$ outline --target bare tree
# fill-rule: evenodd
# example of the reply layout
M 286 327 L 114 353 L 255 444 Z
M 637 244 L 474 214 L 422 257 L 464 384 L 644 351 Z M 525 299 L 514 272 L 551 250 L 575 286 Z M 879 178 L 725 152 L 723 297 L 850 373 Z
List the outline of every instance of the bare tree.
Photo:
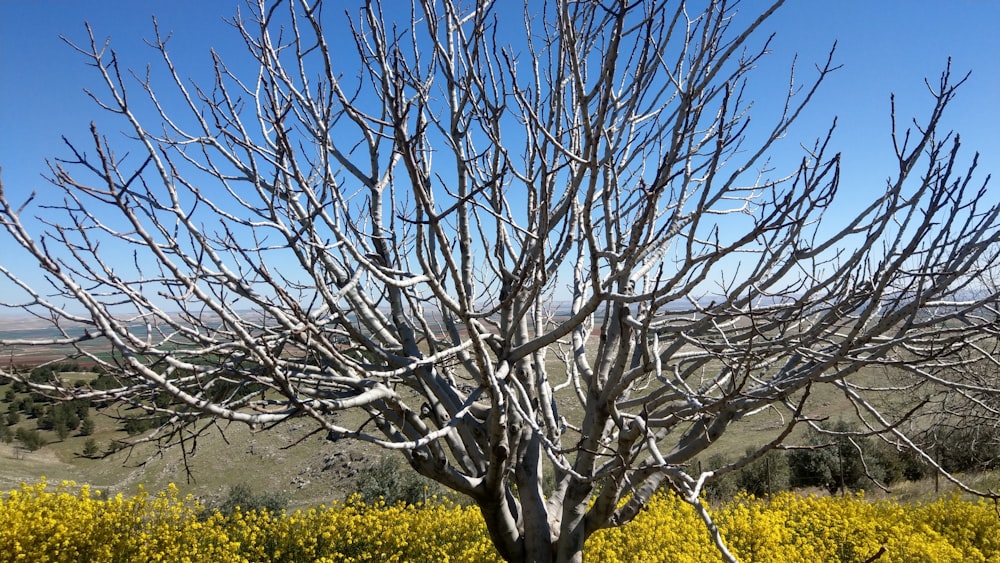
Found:
M 105 394 L 158 410 L 169 421 L 149 438 L 184 436 L 208 416 L 264 428 L 304 416 L 334 437 L 361 440 L 400 452 L 415 470 L 476 502 L 499 554 L 515 561 L 580 561 L 585 540 L 597 530 L 628 523 L 665 484 L 696 507 L 726 558 L 733 560 L 699 497 L 706 482 L 783 444 L 797 424 L 811 422 L 809 392 L 821 384 L 840 387 L 870 431 L 915 448 L 901 424 L 914 409 L 878 400 L 912 386 L 971 397 L 997 394 L 996 384 L 949 377 L 964 365 L 995 366 L 997 288 L 982 280 L 998 264 L 998 208 L 982 201 L 987 182 L 973 183 L 976 160 L 960 171 L 959 137 L 937 129 L 961 82 L 947 70 L 931 86 L 930 116 L 892 133 L 899 170 L 847 221 L 825 217 L 838 193 L 840 157 L 830 149 L 833 127 L 788 164 L 778 145 L 834 66 L 832 55 L 803 86 L 792 71 L 783 108 L 766 127 L 751 121 L 751 79 L 770 42 L 756 33 L 781 2 L 748 19 L 720 0 L 693 14 L 683 2 L 528 2 L 513 18 L 494 3 L 418 0 L 402 15 L 372 0 L 350 19 L 357 58 L 332 52 L 319 3 L 258 1 L 232 21 L 257 65 L 245 74 L 215 56 L 214 83 L 195 86 L 174 68 L 163 33 L 152 39 L 168 84 L 120 68 L 114 51 L 94 37 L 76 48 L 100 74 L 105 89 L 92 97 L 126 124 L 125 156 L 94 128 L 93 145 L 51 165 L 50 179 L 66 198 L 38 218 L 48 227 L 36 234 L 7 196 L 0 197 L 0 218 L 13 240 L 37 260 L 51 287 L 32 287 L 8 267 L 0 270 L 30 297 L 5 304 L 49 319 L 82 354 L 123 383 Z M 699 469 L 692 462 L 739 420 L 766 412 L 780 413 L 782 422 L 766 443 L 731 465 Z M 872 366 L 892 369 L 899 379 L 861 386 L 853 377 Z M 344 427 L 337 415 L 348 408 L 367 414 L 364 425 Z M 107 341 L 115 353 L 111 360 L 80 344 L 87 338 Z M 154 392 L 174 397 L 167 407 L 145 401 Z

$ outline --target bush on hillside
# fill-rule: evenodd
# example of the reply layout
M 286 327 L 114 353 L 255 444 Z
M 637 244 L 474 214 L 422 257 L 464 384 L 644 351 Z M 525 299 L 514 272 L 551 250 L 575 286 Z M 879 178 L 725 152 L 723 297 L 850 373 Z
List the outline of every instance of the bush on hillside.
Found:
M 95 439 L 90 438 L 85 442 L 82 454 L 85 457 L 92 458 L 97 456 L 100 451 L 100 449 Z
M 1000 430 L 995 426 L 984 424 L 959 428 L 949 431 L 942 440 L 942 445 L 938 450 L 938 460 L 944 469 L 950 472 L 967 472 L 992 470 L 1000 467 Z
M 14 436 L 29 451 L 35 451 L 47 444 L 46 440 L 41 435 L 37 429 L 29 429 L 21 427 L 17 429 Z
M 731 499 L 741 492 L 761 498 L 789 489 L 789 471 L 786 457 L 780 452 L 772 450 L 753 462 L 737 470 L 721 475 L 706 485 L 706 496 L 713 501 L 722 501 Z M 709 458 L 708 465 L 713 468 L 718 468 L 729 464 L 732 460 L 725 455 L 717 454 Z M 749 447 L 744 454 L 751 455 L 757 448 Z
M 414 505 L 424 502 L 429 498 L 439 492 L 439 486 L 431 480 L 424 478 L 405 468 L 401 468 L 395 458 L 386 456 L 363 472 L 356 485 L 357 491 L 364 503 L 374 504 L 382 500 L 388 505 L 394 505 L 399 503 Z
M 869 438 L 855 435 L 856 427 L 846 422 L 840 421 L 830 430 L 835 434 L 827 434 L 812 430 L 808 434 L 805 447 L 789 450 L 787 456 L 790 486 L 794 488 L 815 487 L 823 488 L 832 493 L 861 490 L 871 482 L 871 478 L 882 480 L 884 473 L 873 461 L 875 460 Z
M 238 511 L 243 512 L 266 510 L 274 514 L 279 514 L 286 508 L 288 500 L 287 495 L 280 493 L 273 493 L 269 492 L 257 493 L 247 483 L 240 483 L 230 487 L 225 498 L 220 502 L 208 505 L 209 512 L 215 511 L 220 513 L 228 518 Z

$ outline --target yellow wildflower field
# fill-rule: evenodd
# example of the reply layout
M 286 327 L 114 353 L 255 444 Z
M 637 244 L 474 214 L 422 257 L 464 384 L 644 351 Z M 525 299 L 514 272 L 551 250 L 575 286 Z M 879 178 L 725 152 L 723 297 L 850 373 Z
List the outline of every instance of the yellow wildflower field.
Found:
M 10 561 L 181 562 L 237 561 L 248 562 L 280 561 L 297 562 L 426 561 L 480 562 L 500 560 L 490 543 L 478 509 L 438 500 L 419 506 L 365 505 L 355 500 L 294 512 L 238 511 L 230 517 L 208 511 L 192 497 L 181 497 L 174 486 L 153 496 L 141 488 L 135 496 L 105 497 L 87 486 L 66 482 L 53 486 L 43 480 L 0 495 L 0 555 Z M 768 499 L 740 497 L 715 509 L 713 514 L 731 550 L 743 561 L 784 563 L 826 561 L 861 562 L 881 552 L 878 562 L 1000 562 L 1000 508 L 987 501 L 972 502 L 951 498 L 925 504 L 902 504 L 889 500 L 870 501 L 860 495 L 845 497 L 806 497 L 784 492 Z M 588 561 L 655 561 L 700 562 L 721 560 L 694 510 L 670 493 L 659 494 L 636 520 L 622 528 L 599 531 L 586 543 L 585 556 Z

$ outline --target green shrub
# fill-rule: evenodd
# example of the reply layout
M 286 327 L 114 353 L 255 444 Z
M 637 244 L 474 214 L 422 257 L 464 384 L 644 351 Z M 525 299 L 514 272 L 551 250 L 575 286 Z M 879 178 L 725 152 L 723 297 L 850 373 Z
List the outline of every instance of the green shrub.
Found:
M 409 505 L 415 505 L 425 501 L 433 495 L 439 494 L 439 486 L 431 480 L 421 477 L 408 468 L 400 468 L 395 458 L 386 457 L 371 466 L 363 472 L 357 483 L 357 492 L 361 497 L 362 501 L 368 504 L 374 504 L 381 500 L 390 505 L 401 503 Z
M 846 490 L 857 491 L 870 482 L 861 455 L 870 453 L 870 449 L 867 438 L 849 435 L 855 428 L 849 424 L 840 420 L 831 431 L 842 433 L 838 435 L 829 435 L 811 431 L 807 438 L 808 448 L 789 450 L 787 457 L 789 472 L 789 482 L 792 487 L 821 487 L 827 489 L 831 494 Z
M 282 493 L 256 493 L 248 484 L 240 483 L 230 487 L 226 496 L 220 503 L 208 505 L 207 515 L 215 510 L 227 517 L 232 516 L 238 510 L 243 513 L 254 511 L 266 510 L 274 514 L 279 514 L 287 507 L 288 497 Z
M 922 479 L 930 475 L 932 469 L 922 458 L 913 451 L 907 448 L 899 448 L 880 440 L 876 440 L 872 450 L 875 466 L 878 470 L 880 479 L 886 484 L 891 484 L 902 480 L 915 481 Z
M 938 460 L 946 471 L 953 472 L 985 471 L 1000 467 L 1000 431 L 997 427 L 984 424 L 959 428 L 949 432 L 942 441 L 943 445 L 938 450 Z
M 82 436 L 88 436 L 92 435 L 95 429 L 95 424 L 92 418 L 87 417 L 82 419 L 80 426 L 79 435 Z
M 724 501 L 732 498 L 739 492 L 736 475 L 732 472 L 719 475 L 707 483 L 705 487 L 705 493 L 708 499 L 715 501 Z M 708 466 L 712 468 L 719 468 L 729 464 L 732 460 L 727 456 L 723 454 L 716 453 L 708 458 Z
M 779 452 L 772 450 L 753 462 L 733 472 L 724 474 L 706 486 L 706 493 L 709 499 L 716 501 L 723 500 L 729 500 L 742 491 L 757 497 L 764 497 L 789 489 L 789 470 L 786 456 Z M 725 455 L 717 454 L 709 458 L 709 466 L 715 468 L 721 467 L 731 462 Z M 746 456 L 752 454 L 757 448 L 750 447 L 745 451 Z
M 43 407 L 41 411 L 36 417 L 36 425 L 39 430 L 52 430 L 54 427 L 54 421 L 50 409 Z
M 152 427 L 151 421 L 149 418 L 142 416 L 128 416 L 122 421 L 123 429 L 127 434 L 131 436 L 142 433 L 148 430 Z
M 37 429 L 27 429 L 22 427 L 17 429 L 15 433 L 15 438 L 22 443 L 24 447 L 30 451 L 35 451 L 46 445 L 46 440 L 41 435 Z
M 35 408 L 34 400 L 29 396 L 22 396 L 17 399 L 12 405 L 9 409 L 13 408 L 21 411 L 28 415 L 32 413 Z
M 757 497 L 769 496 L 783 490 L 787 490 L 789 486 L 789 470 L 786 456 L 776 451 L 772 450 L 754 462 L 737 471 L 736 482 L 738 488 Z M 748 448 L 747 453 L 751 453 L 754 448 Z
M 86 457 L 94 457 L 98 454 L 100 450 L 95 439 L 90 438 L 85 442 L 82 454 Z

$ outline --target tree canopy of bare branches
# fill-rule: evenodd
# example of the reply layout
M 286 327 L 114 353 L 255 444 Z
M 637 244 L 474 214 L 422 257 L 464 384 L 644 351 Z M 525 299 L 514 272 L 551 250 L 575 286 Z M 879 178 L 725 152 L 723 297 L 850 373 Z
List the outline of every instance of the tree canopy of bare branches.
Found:
M 700 498 L 705 484 L 783 444 L 798 425 L 811 424 L 809 396 L 817 385 L 838 387 L 871 433 L 921 452 L 904 423 L 923 397 L 961 397 L 996 417 L 996 378 L 962 376 L 996 372 L 997 286 L 989 281 L 998 261 L 998 208 L 982 199 L 988 180 L 975 179 L 976 158 L 961 166 L 959 137 L 938 127 L 963 80 L 947 69 L 929 85 L 929 114 L 908 126 L 893 114 L 896 172 L 847 220 L 827 214 L 838 199 L 841 161 L 829 129 L 790 160 L 777 148 L 836 64 L 833 51 L 800 85 L 794 72 L 772 123 L 751 123 L 753 71 L 770 47 L 758 30 L 781 1 L 748 18 L 720 0 L 693 11 L 672 2 L 555 0 L 502 11 L 496 3 L 418 0 L 405 12 L 373 0 L 351 15 L 352 57 L 333 52 L 320 3 L 258 0 L 232 21 L 255 65 L 247 72 L 215 55 L 214 81 L 195 86 L 173 65 L 164 33 L 152 38 L 160 73 L 130 73 L 97 35 L 74 47 L 100 75 L 104 88 L 90 95 L 116 117 L 128 138 L 110 139 L 94 126 L 89 147 L 70 145 L 48 174 L 64 199 L 39 217 L 43 228 L 23 219 L 25 206 L 0 190 L 0 217 L 8 238 L 33 256 L 50 285 L 34 288 L 16 271 L 0 269 L 28 297 L 4 304 L 43 317 L 64 330 L 63 340 L 122 383 L 104 394 L 159 410 L 168 420 L 150 439 L 195 432 L 206 416 L 264 428 L 303 416 L 334 438 L 361 440 L 400 452 L 413 469 L 477 503 L 500 555 L 514 561 L 580 561 L 585 540 L 595 531 L 629 522 L 660 487 L 668 486 L 697 508 L 726 557 L 732 559 Z M 691 462 L 741 419 L 774 411 L 783 422 L 766 443 L 729 466 L 700 468 Z M 872 367 L 893 370 L 894 378 L 858 384 L 853 377 Z M 879 397 L 912 393 L 913 403 L 899 409 Z M 364 424 L 342 425 L 345 409 L 365 414 Z M 98 354 L 83 341 L 105 341 L 114 354 Z M 174 399 L 167 407 L 145 400 L 164 391 Z

